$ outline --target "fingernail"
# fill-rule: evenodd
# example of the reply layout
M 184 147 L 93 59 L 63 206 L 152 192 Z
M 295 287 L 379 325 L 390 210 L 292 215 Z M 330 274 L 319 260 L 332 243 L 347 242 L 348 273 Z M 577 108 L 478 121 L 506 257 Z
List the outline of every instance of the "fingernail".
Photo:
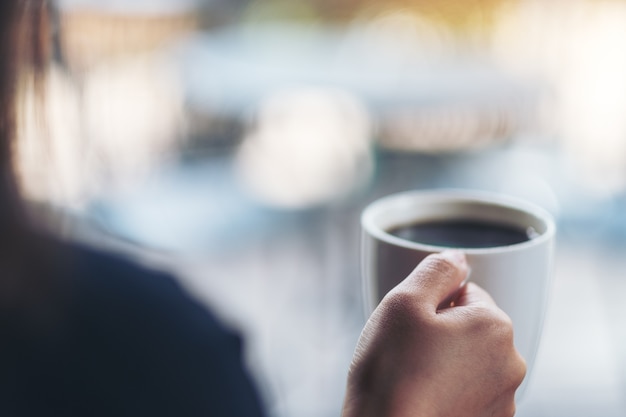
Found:
M 462 251 L 458 250 L 446 250 L 442 252 L 441 251 L 441 255 L 453 261 L 454 263 L 459 264 L 466 264 L 466 259 L 465 255 Z

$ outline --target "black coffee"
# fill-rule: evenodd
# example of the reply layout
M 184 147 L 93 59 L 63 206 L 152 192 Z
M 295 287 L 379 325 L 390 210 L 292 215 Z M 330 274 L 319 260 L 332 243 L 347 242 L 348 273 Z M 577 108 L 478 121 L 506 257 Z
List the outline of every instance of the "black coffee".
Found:
M 402 239 L 435 246 L 458 248 L 484 248 L 513 245 L 524 242 L 536 237 L 536 233 L 533 228 L 523 229 L 510 225 L 471 220 L 447 220 L 443 221 L 429 221 L 393 228 L 387 232 Z

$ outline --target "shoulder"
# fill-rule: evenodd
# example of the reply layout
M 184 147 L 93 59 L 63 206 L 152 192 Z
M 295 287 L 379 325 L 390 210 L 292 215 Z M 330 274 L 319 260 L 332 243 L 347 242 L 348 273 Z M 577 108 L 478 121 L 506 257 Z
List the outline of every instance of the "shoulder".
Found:
M 61 272 L 69 282 L 72 295 L 72 305 L 81 310 L 81 315 L 92 319 L 115 322 L 123 327 L 140 326 L 140 333 L 173 331 L 184 332 L 196 331 L 206 335 L 222 336 L 231 339 L 237 339 L 232 331 L 221 323 L 207 305 L 200 302 L 190 295 L 180 284 L 177 278 L 167 271 L 148 267 L 125 255 L 110 252 L 82 244 L 63 242 L 64 261 Z
M 70 274 L 73 291 L 71 306 L 71 327 L 72 351 L 81 352 L 81 366 L 77 371 L 82 375 L 98 375 L 99 380 L 118 386 L 106 394 L 121 396 L 114 402 L 127 404 L 132 403 L 139 407 L 158 408 L 161 415 L 176 414 L 181 411 L 220 410 L 227 414 L 260 416 L 259 400 L 242 360 L 241 339 L 238 334 L 222 324 L 208 308 L 191 297 L 169 273 L 145 267 L 128 258 L 82 245 L 64 243 L 65 261 L 64 274 Z M 247 398 L 244 403 L 236 398 Z

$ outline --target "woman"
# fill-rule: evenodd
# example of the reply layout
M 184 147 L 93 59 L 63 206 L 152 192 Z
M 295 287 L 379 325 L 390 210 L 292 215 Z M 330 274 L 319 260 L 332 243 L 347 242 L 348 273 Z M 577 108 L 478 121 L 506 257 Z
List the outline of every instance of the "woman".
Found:
M 0 4 L 0 138 L 0 376 L 0 416 L 264 416 L 260 399 L 241 361 L 240 338 L 220 324 L 211 313 L 195 302 L 168 275 L 142 268 L 125 259 L 61 241 L 38 230 L 26 215 L 18 190 L 12 164 L 12 148 L 15 135 L 15 92 L 19 75 L 34 69 L 38 81 L 48 54 L 48 32 L 46 26 L 46 4 L 44 0 L 3 0 Z M 455 251 L 429 257 L 383 300 L 368 322 L 359 341 L 349 373 L 343 416 L 513 416 L 515 407 L 513 394 L 525 375 L 524 363 L 513 346 L 511 322 L 484 291 L 473 285 L 466 286 L 450 308 L 438 310 L 439 304 L 460 285 L 468 269 L 463 255 Z

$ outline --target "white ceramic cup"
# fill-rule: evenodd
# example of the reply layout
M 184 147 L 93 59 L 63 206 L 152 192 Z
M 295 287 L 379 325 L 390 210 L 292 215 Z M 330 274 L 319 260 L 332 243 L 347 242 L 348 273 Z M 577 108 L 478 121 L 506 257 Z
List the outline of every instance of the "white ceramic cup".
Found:
M 371 203 L 362 213 L 361 221 L 363 233 L 362 249 L 364 301 L 368 316 L 373 311 L 385 294 L 408 275 L 422 259 L 429 254 L 439 252 L 447 248 L 424 244 L 399 238 L 389 233 L 390 229 L 424 221 L 443 220 L 467 220 L 492 222 L 511 225 L 525 230 L 531 226 L 537 235 L 528 241 L 507 246 L 483 248 L 460 248 L 466 255 L 471 271 L 470 281 L 474 282 L 489 292 L 500 308 L 506 312 L 513 322 L 515 345 L 526 361 L 528 370 L 526 380 L 518 390 L 517 399 L 521 398 L 532 369 L 539 342 L 551 284 L 553 248 L 556 228 L 552 216 L 541 208 L 528 202 L 504 195 L 468 190 L 428 190 L 406 192 L 388 196 Z

